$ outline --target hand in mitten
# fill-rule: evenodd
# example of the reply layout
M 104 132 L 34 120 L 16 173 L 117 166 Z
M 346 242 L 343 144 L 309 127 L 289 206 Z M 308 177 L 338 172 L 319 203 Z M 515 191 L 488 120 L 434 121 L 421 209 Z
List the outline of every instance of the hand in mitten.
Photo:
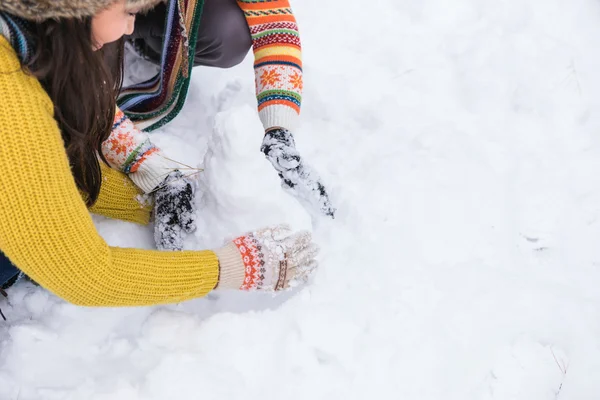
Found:
M 160 250 L 182 250 L 184 239 L 188 233 L 192 233 L 196 229 L 195 220 L 194 193 L 194 182 L 177 170 L 169 174 L 163 182 L 155 191 L 155 203 L 154 207 L 155 219 L 154 236 L 157 248 Z
M 215 289 L 234 289 L 238 290 L 275 292 L 294 287 L 306 282 L 317 266 L 316 256 L 319 248 L 312 241 L 310 232 L 301 232 L 295 233 L 286 225 L 279 225 L 248 233 L 230 242 L 223 247 L 214 251 L 219 259 L 220 273 L 219 282 Z
M 331 203 L 326 190 L 318 174 L 307 165 L 303 161 L 299 153 L 296 149 L 294 139 L 290 131 L 282 128 L 278 128 L 269 131 L 266 133 L 262 143 L 261 150 L 266 156 L 278 173 L 282 181 L 282 186 L 288 189 L 303 202 L 307 203 L 316 208 L 326 215 L 334 218 L 336 210 Z

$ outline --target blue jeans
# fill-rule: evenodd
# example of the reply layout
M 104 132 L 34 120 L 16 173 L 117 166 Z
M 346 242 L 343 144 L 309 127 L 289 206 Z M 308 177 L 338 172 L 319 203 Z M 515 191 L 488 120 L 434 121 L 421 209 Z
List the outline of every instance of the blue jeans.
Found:
M 19 275 L 20 270 L 14 266 L 6 256 L 0 251 L 0 289 L 8 282 L 12 279 Z

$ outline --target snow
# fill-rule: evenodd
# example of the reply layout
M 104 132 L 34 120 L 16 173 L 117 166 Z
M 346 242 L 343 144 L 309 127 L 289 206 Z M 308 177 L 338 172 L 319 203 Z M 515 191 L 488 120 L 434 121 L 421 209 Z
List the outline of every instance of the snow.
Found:
M 295 133 L 298 149 L 325 181 L 338 212 L 335 220 L 314 219 L 280 188 L 278 177 L 260 151 L 261 129 L 254 106 L 252 59 L 231 70 L 196 69 L 188 103 L 179 118 L 152 137 L 172 157 L 200 168 L 199 231 L 185 243 L 187 248 L 215 247 L 239 233 L 273 223 L 288 222 L 297 229 L 310 228 L 322 249 L 318 274 L 307 288 L 278 296 L 219 293 L 178 305 L 127 309 L 90 309 L 75 307 L 28 283 L 10 290 L 10 305 L 2 307 L 10 321 L 1 325 L 0 399 L 336 399 L 586 400 L 600 398 L 600 245 L 600 135 L 600 57 L 596 54 L 600 28 L 600 4 L 593 0 L 413 1 L 375 0 L 371 2 L 298 0 L 293 3 L 301 27 L 305 53 L 305 98 L 301 126 Z M 111 245 L 153 248 L 151 229 L 96 217 L 97 227 Z

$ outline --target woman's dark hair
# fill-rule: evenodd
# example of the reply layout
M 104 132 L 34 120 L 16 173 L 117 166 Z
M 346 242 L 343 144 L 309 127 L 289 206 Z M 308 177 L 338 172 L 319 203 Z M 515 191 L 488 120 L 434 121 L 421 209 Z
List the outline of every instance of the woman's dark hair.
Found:
M 101 151 L 101 145 L 109 136 L 114 122 L 116 99 L 122 85 L 124 44 L 123 40 L 106 46 L 96 52 L 93 48 L 91 18 L 81 19 L 48 20 L 32 25 L 28 31 L 34 50 L 32 58 L 22 67 L 38 79 L 54 104 L 54 116 L 59 125 L 74 178 L 79 189 L 85 195 L 87 205 L 91 206 L 95 203 L 99 195 L 102 178 L 98 156 L 106 163 Z

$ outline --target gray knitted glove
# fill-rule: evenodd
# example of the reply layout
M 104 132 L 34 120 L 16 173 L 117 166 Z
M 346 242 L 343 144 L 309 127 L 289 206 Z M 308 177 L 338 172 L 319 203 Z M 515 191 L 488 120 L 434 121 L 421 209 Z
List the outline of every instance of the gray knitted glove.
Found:
M 282 181 L 282 186 L 287 189 L 297 197 L 302 203 L 306 203 L 328 216 L 335 218 L 335 209 L 331 203 L 326 190 L 318 174 L 307 165 L 303 161 L 299 153 L 296 149 L 294 139 L 291 132 L 282 128 L 278 128 L 269 131 L 266 133 L 262 143 L 261 150 L 266 156 L 278 173 Z
M 195 219 L 194 192 L 195 185 L 193 181 L 185 176 L 179 171 L 174 171 L 168 175 L 161 185 L 155 190 L 155 200 L 154 211 L 155 219 L 154 236 L 157 248 L 160 250 L 183 250 L 183 242 L 188 233 L 194 232 L 196 228 Z

